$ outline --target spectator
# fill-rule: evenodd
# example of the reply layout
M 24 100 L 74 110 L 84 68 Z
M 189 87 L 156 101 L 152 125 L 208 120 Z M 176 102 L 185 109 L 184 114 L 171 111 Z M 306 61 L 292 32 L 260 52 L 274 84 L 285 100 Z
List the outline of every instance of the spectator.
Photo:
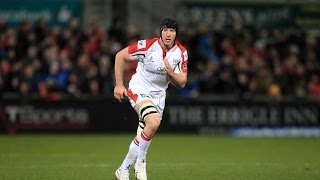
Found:
M 107 56 L 105 55 L 100 57 L 98 66 L 99 68 L 99 78 L 100 84 L 99 82 L 101 89 L 101 93 L 104 95 L 113 95 L 113 89 L 114 85 L 113 80 L 113 73 L 112 64 L 110 58 Z
M 309 96 L 312 97 L 320 97 L 320 82 L 319 75 L 315 74 L 313 74 L 311 78 L 311 80 L 308 85 L 309 92 Z
M 255 27 L 245 27 L 239 22 L 235 22 L 232 27 L 214 26 L 200 22 L 195 28 L 181 26 L 182 40 L 189 51 L 190 63 L 190 77 L 185 89 L 178 91 L 174 90 L 170 92 L 186 97 L 194 98 L 202 94 L 231 94 L 237 97 L 248 99 L 256 95 L 277 96 L 313 97 L 318 96 L 320 64 L 320 46 L 319 35 L 296 27 L 290 27 L 286 29 L 255 29 Z M 114 81 L 113 72 L 113 61 L 115 53 L 132 42 L 136 42 L 140 37 L 134 26 L 129 26 L 125 29 L 117 22 L 109 29 L 104 29 L 93 23 L 81 29 L 79 19 L 70 19 L 69 25 L 65 27 L 54 26 L 49 27 L 42 18 L 33 24 L 29 21 L 23 21 L 20 26 L 16 28 L 8 26 L 5 22 L 0 21 L 0 91 L 20 93 L 26 96 L 32 93 L 37 93 L 42 97 L 47 97 L 51 92 L 71 94 L 78 97 L 84 94 L 111 96 Z M 127 65 L 125 78 L 128 80 L 135 71 L 136 64 L 132 63 Z

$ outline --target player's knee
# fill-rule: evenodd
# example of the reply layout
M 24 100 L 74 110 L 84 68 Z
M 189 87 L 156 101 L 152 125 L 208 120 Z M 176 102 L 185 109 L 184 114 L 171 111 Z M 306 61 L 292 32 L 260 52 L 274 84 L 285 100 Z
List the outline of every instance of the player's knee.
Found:
M 148 118 L 146 122 L 146 124 L 150 130 L 151 129 L 153 132 L 157 131 L 157 130 L 160 125 L 160 118 L 159 118 L 156 116 L 152 116 L 148 117 Z

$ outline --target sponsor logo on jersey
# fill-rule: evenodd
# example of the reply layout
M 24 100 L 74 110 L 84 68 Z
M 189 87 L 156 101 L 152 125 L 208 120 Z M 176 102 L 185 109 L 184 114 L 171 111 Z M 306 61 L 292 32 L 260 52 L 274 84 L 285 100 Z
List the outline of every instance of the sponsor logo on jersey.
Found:
M 136 48 L 141 49 L 146 47 L 146 40 L 139 40 L 138 43 L 138 47 Z
M 157 75 L 167 75 L 166 72 L 162 71 L 158 72 L 156 72 L 146 69 L 147 72 Z
M 158 67 L 157 70 L 160 71 L 164 71 L 166 69 L 163 67 Z
M 149 99 L 149 96 L 145 94 L 140 94 L 140 96 L 144 98 L 144 97 L 148 97 Z
M 144 62 L 149 63 L 153 63 L 154 62 L 153 57 L 152 55 L 150 58 L 146 58 L 146 61 Z

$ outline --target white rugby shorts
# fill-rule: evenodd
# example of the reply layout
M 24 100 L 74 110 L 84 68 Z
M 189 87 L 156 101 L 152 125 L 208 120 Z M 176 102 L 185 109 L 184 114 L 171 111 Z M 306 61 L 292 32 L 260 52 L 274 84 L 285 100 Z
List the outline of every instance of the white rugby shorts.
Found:
M 164 91 L 148 91 L 136 88 L 130 88 L 127 93 L 128 95 L 129 101 L 132 107 L 145 100 L 151 100 L 154 105 L 155 106 L 160 117 L 161 120 L 162 118 L 165 105 L 166 92 Z

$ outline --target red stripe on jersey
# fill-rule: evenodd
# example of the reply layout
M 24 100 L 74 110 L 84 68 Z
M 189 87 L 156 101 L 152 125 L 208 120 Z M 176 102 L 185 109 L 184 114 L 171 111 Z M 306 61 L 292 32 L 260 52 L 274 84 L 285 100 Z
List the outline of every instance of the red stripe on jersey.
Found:
M 188 70 L 187 65 L 188 61 L 187 57 L 184 56 L 184 53 L 186 53 L 186 50 L 184 46 L 182 46 L 178 41 L 177 44 L 178 47 L 181 51 L 181 56 L 182 60 L 181 67 L 182 72 L 187 72 Z
M 160 41 L 162 41 L 160 37 L 158 38 L 157 39 L 158 43 L 162 49 L 163 57 L 163 61 L 165 59 L 166 55 L 166 53 L 170 51 L 175 45 L 174 43 L 173 46 L 169 49 L 164 48 L 161 44 L 164 44 Z
M 187 59 L 186 61 L 183 54 L 180 56 L 182 56 L 182 60 L 181 67 L 182 72 L 185 72 L 183 73 L 188 72 L 187 63 L 188 63 Z
M 128 97 L 136 103 L 138 96 L 137 94 L 133 94 L 131 90 L 129 89 L 127 92 Z
M 156 38 L 152 38 L 154 39 L 140 40 L 137 42 L 133 44 L 128 47 L 128 53 L 131 54 L 141 51 L 145 51 L 149 49 L 152 44 L 158 39 Z M 144 47 L 139 49 L 139 47 L 138 49 L 139 45 L 138 43 L 142 41 L 145 41 L 146 42 L 145 46 L 142 46 Z

